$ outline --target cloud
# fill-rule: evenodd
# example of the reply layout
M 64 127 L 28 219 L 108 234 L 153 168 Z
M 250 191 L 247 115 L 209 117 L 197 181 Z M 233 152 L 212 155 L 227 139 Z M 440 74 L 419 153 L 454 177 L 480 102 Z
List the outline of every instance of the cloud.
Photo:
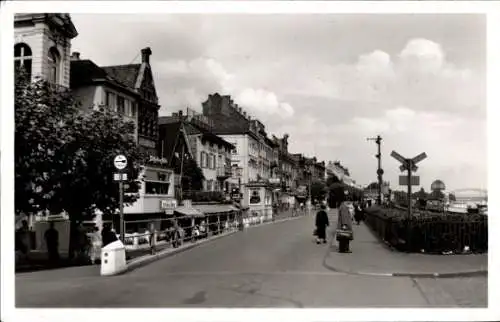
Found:
M 151 46 L 153 53 L 151 61 L 163 116 L 186 106 L 201 111 L 201 104 L 213 91 L 229 95 L 250 114 L 263 122 L 269 134 L 290 134 L 290 149 L 326 160 L 339 159 L 349 167 L 355 179 L 364 184 L 376 179 L 375 146 L 365 138 L 383 134 L 383 153 L 394 149 L 409 156 L 426 150 L 429 156 L 420 169 L 422 183 L 441 177 L 448 185 L 459 187 L 480 185 L 486 181 L 485 159 L 486 151 L 485 31 L 486 21 L 483 15 L 226 15 L 75 15 L 75 24 L 81 34 L 73 40 L 73 48 L 100 65 L 129 63 L 144 46 Z M 382 164 L 392 182 L 397 182 L 397 166 L 386 156 Z
M 267 90 L 248 87 L 238 81 L 237 77 L 233 74 L 229 73 L 219 62 L 212 58 L 198 58 L 190 61 L 178 60 L 170 60 L 159 63 L 156 67 L 156 73 L 163 84 L 170 83 L 166 87 L 168 91 L 176 95 L 170 95 L 180 98 L 173 101 L 163 100 L 163 111 L 186 105 L 196 109 L 200 109 L 200 104 L 211 94 L 215 92 L 231 95 L 236 102 L 245 109 L 250 114 L 261 116 L 273 115 L 286 118 L 294 115 L 294 109 L 289 103 L 281 101 L 275 93 Z M 196 88 L 191 85 L 196 83 Z
M 246 88 L 238 92 L 240 93 L 235 96 L 235 100 L 244 107 L 248 107 L 250 110 L 257 111 L 260 115 L 264 114 L 284 116 L 285 117 L 289 117 L 294 115 L 294 111 L 293 107 L 289 104 L 285 102 L 280 102 L 275 93 L 260 89 Z

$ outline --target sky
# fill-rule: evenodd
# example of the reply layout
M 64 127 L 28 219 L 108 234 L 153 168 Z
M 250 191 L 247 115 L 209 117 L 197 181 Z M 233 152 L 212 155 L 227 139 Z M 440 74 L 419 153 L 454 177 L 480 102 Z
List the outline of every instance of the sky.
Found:
M 161 14 L 149 15 L 71 14 L 79 35 L 72 41 L 72 50 L 80 52 L 82 59 L 90 59 L 100 66 L 140 63 L 140 49 L 148 46 L 152 48 L 151 64 L 161 107 L 160 116 L 189 107 L 201 112 L 201 104 L 212 92 L 229 95 L 254 118 L 261 120 L 270 135 L 289 134 L 289 151 L 328 161 L 339 160 L 349 171 L 358 184 L 366 185 L 376 180 L 376 144 L 366 138 L 382 135 L 382 164 L 385 181 L 389 181 L 393 189 L 406 189 L 398 185 L 399 163 L 390 156 L 392 149 L 409 158 L 426 151 L 428 157 L 419 163 L 417 174 L 423 187 L 427 192 L 435 179 L 443 180 L 448 190 L 487 187 L 486 78 L 486 19 L 483 15 L 463 14 L 395 14 L 391 15 L 373 14 L 266 14 Z

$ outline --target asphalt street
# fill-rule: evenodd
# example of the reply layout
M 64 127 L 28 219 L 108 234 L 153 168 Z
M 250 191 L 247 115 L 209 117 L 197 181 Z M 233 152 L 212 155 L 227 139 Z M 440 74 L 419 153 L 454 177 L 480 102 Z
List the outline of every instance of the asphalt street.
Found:
M 405 277 L 365 276 L 333 271 L 324 261 L 335 250 L 335 246 L 316 244 L 312 235 L 314 220 L 312 216 L 253 228 L 205 244 L 118 276 L 108 277 L 99 277 L 99 267 L 70 268 L 50 271 L 16 274 L 16 307 L 86 307 L 105 308 L 128 307 L 238 307 L 246 308 L 279 307 L 293 308 L 348 307 L 487 307 L 487 278 L 483 277 L 443 279 L 420 279 Z M 335 228 L 336 212 L 330 211 L 331 225 Z M 354 250 L 348 256 L 358 256 Z

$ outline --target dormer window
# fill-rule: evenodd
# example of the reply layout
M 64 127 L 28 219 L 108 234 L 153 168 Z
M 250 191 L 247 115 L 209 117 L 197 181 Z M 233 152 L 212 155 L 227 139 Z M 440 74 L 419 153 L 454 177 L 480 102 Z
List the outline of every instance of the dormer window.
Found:
M 60 73 L 60 61 L 61 63 L 60 55 L 56 47 L 52 47 L 49 49 L 48 56 L 48 82 L 52 84 L 57 84 L 59 83 Z
M 15 70 L 22 68 L 26 72 L 28 79 L 31 79 L 32 67 L 32 52 L 30 48 L 27 44 L 23 43 L 19 43 L 14 46 L 14 62 Z

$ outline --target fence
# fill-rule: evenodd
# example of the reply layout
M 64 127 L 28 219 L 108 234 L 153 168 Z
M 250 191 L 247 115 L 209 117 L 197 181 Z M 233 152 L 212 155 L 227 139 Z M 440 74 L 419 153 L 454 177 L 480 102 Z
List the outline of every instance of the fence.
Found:
M 454 214 L 439 214 L 428 212 L 422 212 L 408 220 L 405 216 L 406 214 L 401 210 L 377 207 L 367 209 L 365 220 L 366 224 L 383 240 L 401 251 L 435 253 L 451 252 L 456 253 L 463 253 L 465 248 L 472 252 L 486 252 L 488 248 L 488 232 L 487 217 L 480 215 Z
M 241 217 L 241 212 L 232 211 L 234 212 L 219 213 L 193 216 L 177 216 L 165 219 L 125 221 L 125 231 L 134 231 L 134 233 L 126 233 L 125 238 L 125 245 L 128 257 L 135 257 L 145 252 L 151 253 L 168 248 L 176 248 L 187 242 L 193 242 L 213 236 L 238 230 L 240 225 Z
M 194 242 L 212 237 L 218 235 L 236 231 L 243 228 L 253 226 L 286 218 L 299 216 L 308 214 L 307 209 L 294 211 L 292 210 L 278 212 L 271 209 L 263 209 L 259 210 L 251 210 L 209 214 L 194 216 L 178 216 L 166 219 L 127 221 L 125 223 L 125 231 L 135 231 L 132 233 L 126 233 L 125 238 L 125 245 L 128 259 L 150 253 L 152 253 L 169 248 L 176 248 L 186 243 Z M 151 229 L 153 224 L 155 228 Z

